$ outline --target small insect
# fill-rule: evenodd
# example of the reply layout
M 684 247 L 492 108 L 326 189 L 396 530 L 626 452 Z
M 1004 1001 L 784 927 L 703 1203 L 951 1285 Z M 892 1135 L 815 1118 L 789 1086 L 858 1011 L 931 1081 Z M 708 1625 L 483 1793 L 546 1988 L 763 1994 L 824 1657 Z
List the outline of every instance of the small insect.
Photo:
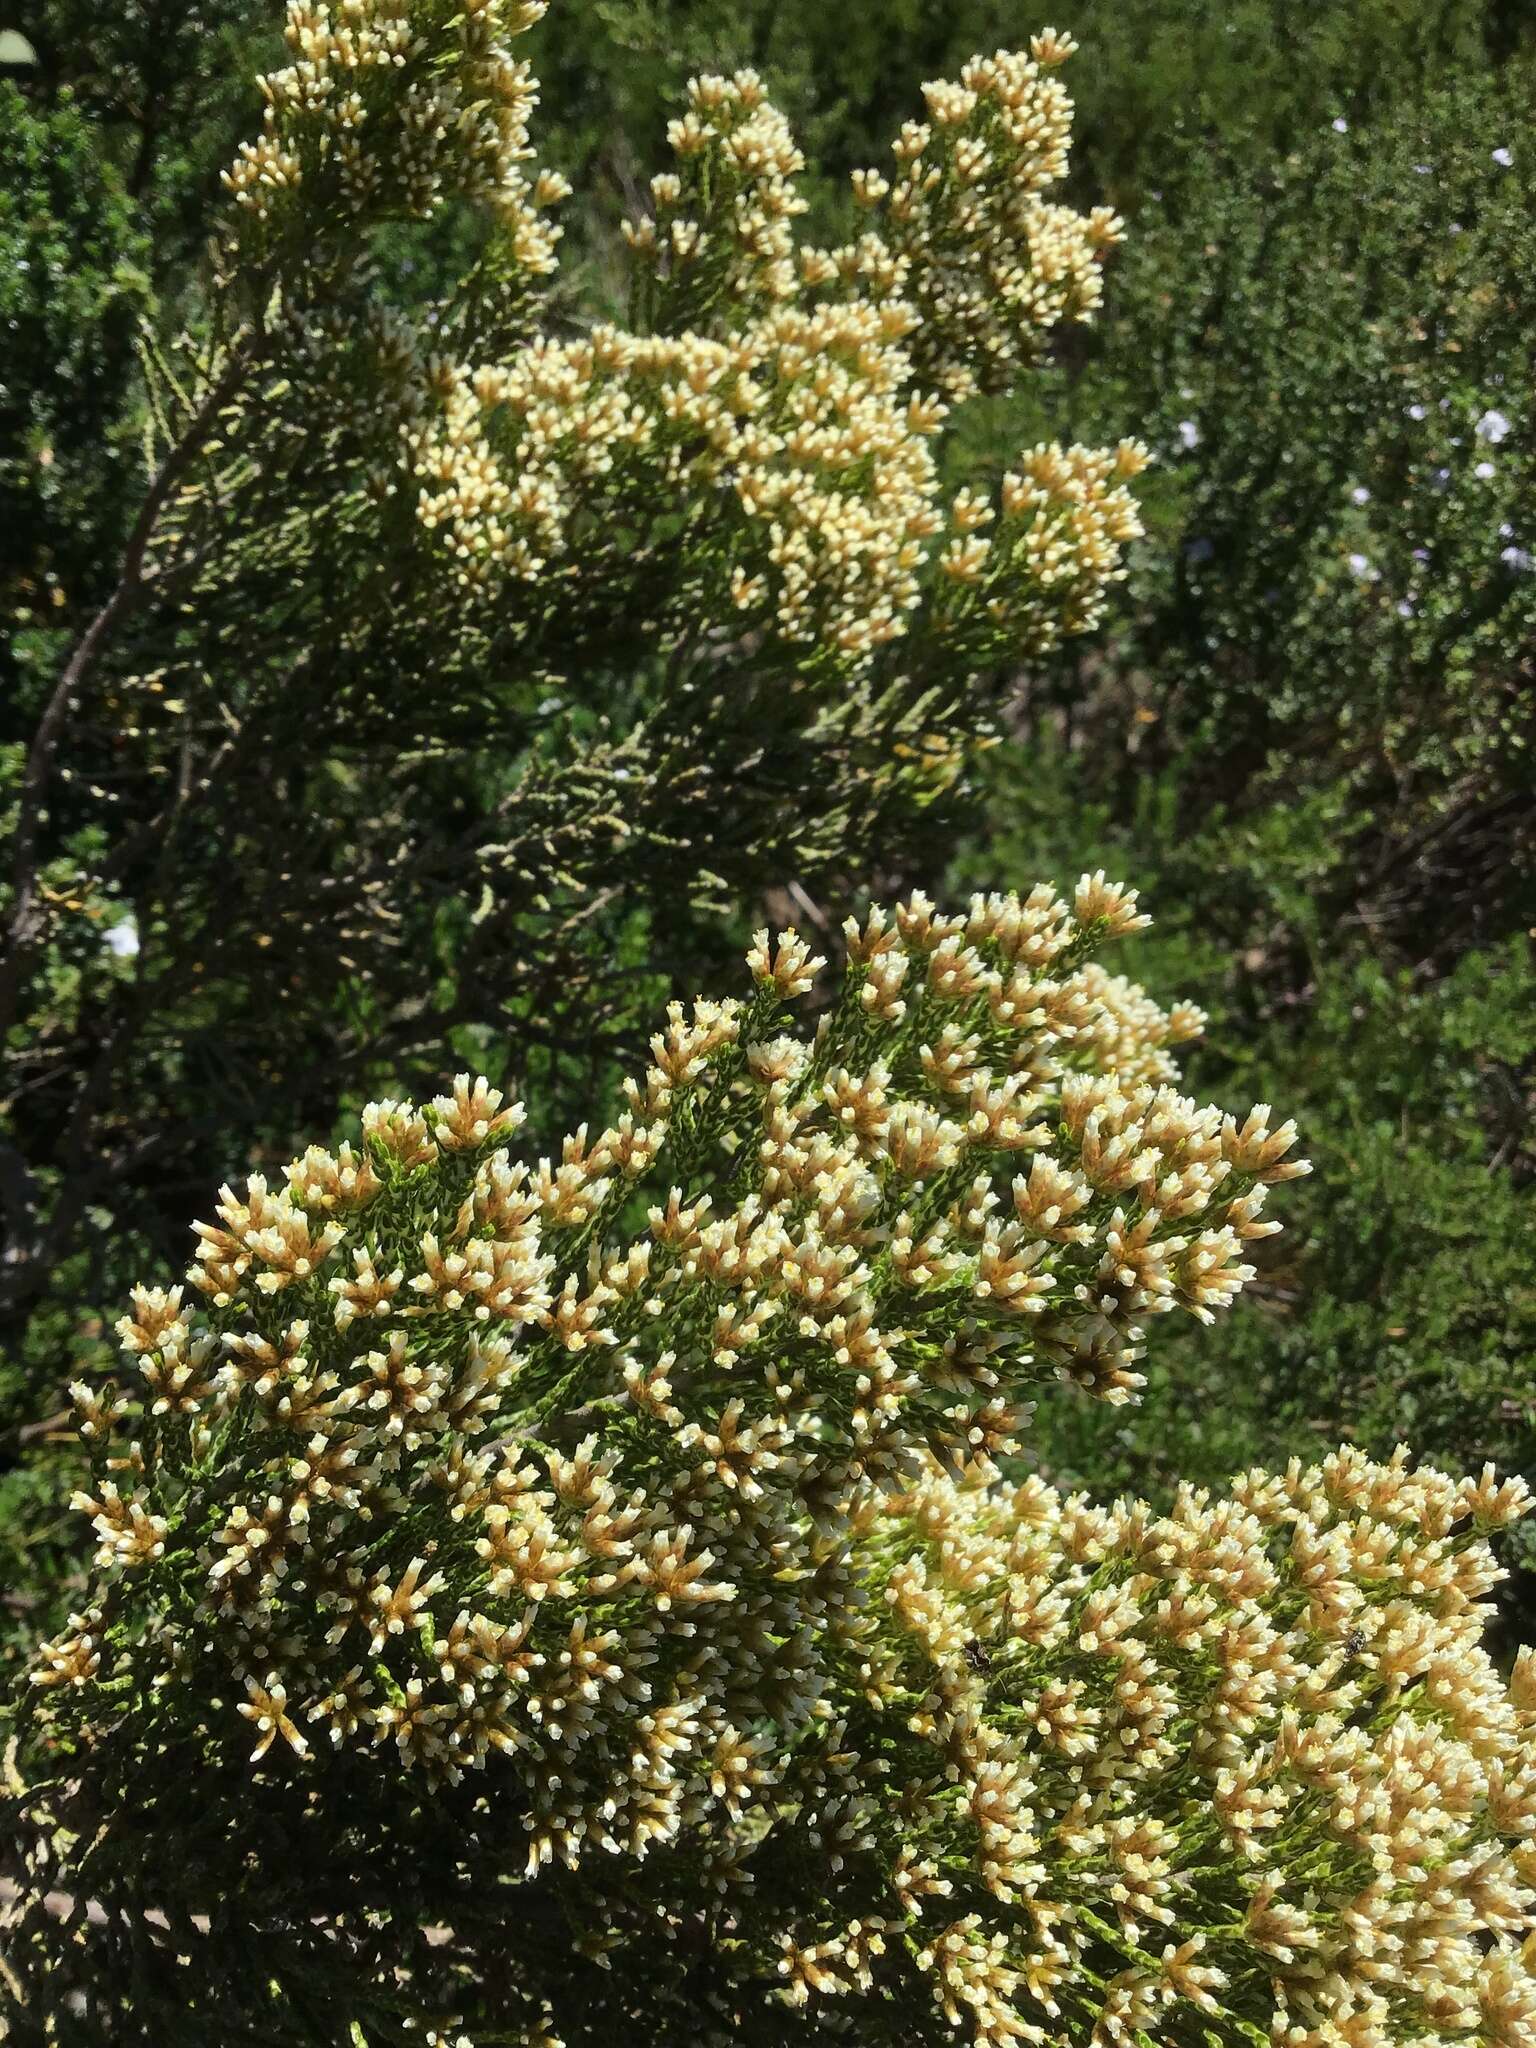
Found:
M 962 1653 L 969 1668 L 979 1674 L 985 1674 L 991 1670 L 992 1660 L 990 1653 L 976 1640 L 967 1642 Z
M 1351 1628 L 1343 1639 L 1343 1648 L 1349 1657 L 1358 1657 L 1365 1647 L 1366 1638 L 1363 1631 L 1357 1628 Z

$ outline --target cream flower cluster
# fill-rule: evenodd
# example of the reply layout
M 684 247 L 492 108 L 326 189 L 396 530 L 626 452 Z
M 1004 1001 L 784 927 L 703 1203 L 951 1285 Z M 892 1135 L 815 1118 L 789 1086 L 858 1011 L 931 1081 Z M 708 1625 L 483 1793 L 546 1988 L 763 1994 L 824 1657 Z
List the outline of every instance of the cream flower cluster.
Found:
M 967 647 L 1048 651 L 1065 638 L 1091 631 L 1101 619 L 1108 590 L 1124 574 L 1120 566 L 1125 546 L 1143 531 L 1134 500 L 1125 485 L 1147 465 L 1147 452 L 1140 442 L 1124 441 L 1112 451 L 1038 444 L 1004 477 L 997 507 L 967 488 L 951 504 L 948 530 L 952 536 L 937 556 L 944 584 L 934 608 L 945 635 Z
M 933 446 L 945 408 L 912 395 L 903 338 L 909 326 L 903 309 L 857 303 L 777 308 L 728 338 L 636 336 L 605 326 L 572 343 L 539 339 L 502 366 L 451 372 L 441 406 L 408 425 L 404 441 L 423 526 L 444 544 L 463 589 L 493 596 L 507 578 L 527 585 L 578 575 L 583 541 L 618 529 L 646 535 L 680 515 L 696 522 L 687 541 L 710 585 L 709 610 L 853 664 L 908 634 L 936 581 L 932 618 L 955 655 L 1040 653 L 1096 624 L 1128 543 L 1142 531 L 1128 483 L 1146 464 L 1145 449 L 1130 440 L 1109 451 L 1038 446 L 1004 480 L 998 505 L 964 491 L 945 516 Z
M 1011 1489 L 926 1476 L 870 1532 L 879 1596 L 846 1627 L 878 1721 L 896 1720 L 909 1741 L 889 1773 L 903 1791 L 898 1826 L 870 1799 L 848 1850 L 895 1867 L 903 1911 L 862 1920 L 852 1946 L 836 1894 L 785 1943 L 784 1972 L 792 1998 L 822 2000 L 855 1991 L 859 1949 L 922 1925 L 918 1965 L 963 2033 L 983 2042 L 1092 2043 L 1264 2039 L 1293 2048 L 1464 2040 L 1524 2048 L 1536 2037 L 1536 1982 L 1521 1941 L 1536 1932 L 1536 1652 L 1523 1650 L 1508 1685 L 1479 1643 L 1500 1573 L 1482 1537 L 1530 1509 L 1524 1481 L 1457 1480 L 1344 1451 L 1315 1468 L 1243 1475 L 1224 1499 L 1186 1488 L 1166 1517 L 1126 1500 L 1105 1509 L 1030 1481 Z
M 258 80 L 267 107 L 258 140 L 243 145 L 223 181 L 236 206 L 236 230 L 243 236 L 273 236 L 290 215 L 309 234 L 328 205 L 352 215 L 386 209 L 426 217 L 450 194 L 482 203 L 498 216 L 519 269 L 536 278 L 554 270 L 557 234 L 547 212 L 568 191 L 564 180 L 545 172 L 529 178 L 528 120 L 538 97 L 527 65 L 511 57 L 509 43 L 544 16 L 544 0 L 289 0 L 284 30 L 292 61 Z
M 1314 1470 L 1244 1476 L 1225 1500 L 1186 1491 L 1167 1515 L 1004 1481 L 1030 1388 L 1055 1376 L 1124 1400 L 1150 1319 L 1179 1309 L 1210 1319 L 1243 1287 L 1269 1188 L 1305 1170 L 1266 1107 L 1239 1119 L 1180 1094 L 1174 1053 L 1204 1022 L 1188 1004 L 1165 1011 L 1092 955 L 1145 923 L 1133 892 L 1096 875 L 943 913 L 921 895 L 848 924 L 841 991 L 817 1006 L 823 963 L 793 931 L 754 939 L 748 1000 L 673 1005 L 620 1115 L 543 1156 L 514 1149 L 522 1112 L 467 1076 L 430 1105 L 371 1104 L 358 1141 L 223 1192 L 183 1287 L 139 1289 L 117 1329 L 133 1375 L 121 1390 L 75 1389 L 94 1478 L 74 1500 L 98 1538 L 93 1595 L 33 1665 L 31 1703 L 50 1739 L 142 1776 L 146 1754 L 248 1775 L 252 1804 L 306 1787 L 312 1844 L 327 1806 L 417 1786 L 504 1884 L 585 1886 L 577 1947 L 616 1963 L 637 1929 L 624 1874 L 639 1869 L 675 1931 L 707 1912 L 732 1998 L 778 2001 L 787 2042 L 853 2015 L 869 2040 L 930 2039 L 929 2024 L 985 2044 L 1210 2040 L 1314 2048 L 1460 2038 L 1530 2048 L 1536 1672 L 1527 1653 L 1506 1686 L 1478 1643 L 1497 1569 L 1482 1536 L 1529 1505 L 1521 1482 L 1455 1481 L 1342 1453 Z M 559 2040 L 561 1982 L 509 1976 L 444 1901 L 455 2041 L 499 2040 L 532 1999 L 554 2000 L 541 2040 Z
M 426 1111 L 391 1102 L 368 1109 L 361 1150 L 309 1151 L 275 1190 L 261 1178 L 224 1193 L 184 1288 L 141 1290 L 118 1332 L 136 1366 L 147 1431 L 78 1504 L 94 1520 L 103 1566 L 151 1564 L 164 1556 L 166 1470 L 200 1469 L 232 1413 L 250 1414 L 251 1484 L 208 1531 L 199 1627 L 228 1628 L 225 1649 L 263 1699 L 260 1644 L 294 1609 L 326 1615 L 325 1651 L 377 1653 L 432 1608 L 435 1638 L 517 1625 L 546 1659 L 543 1621 L 580 1597 L 623 1620 L 621 1665 L 673 1609 L 721 1608 L 694 1625 L 720 1637 L 725 1692 L 762 1685 L 756 1655 L 734 1639 L 755 1556 L 782 1544 L 786 1558 L 844 1540 L 866 1489 L 903 1485 L 929 1450 L 957 1469 L 1012 1448 L 1022 1388 L 1055 1373 L 1116 1401 L 1134 1392 L 1145 1320 L 1176 1309 L 1208 1317 L 1243 1286 L 1267 1187 L 1302 1170 L 1264 1108 L 1241 1123 L 1179 1094 L 1170 1047 L 1200 1030 L 1198 1011 L 1165 1012 L 1087 956 L 1098 939 L 1139 928 L 1134 892 L 1086 875 L 1069 903 L 1045 887 L 944 916 L 921 896 L 848 928 L 850 964 L 840 1004 L 812 1037 L 779 1028 L 821 966 L 793 932 L 753 946 L 753 1000 L 674 1007 L 619 1121 L 530 1166 L 506 1146 L 522 1115 L 483 1082 L 464 1081 Z M 463 1711 L 434 1694 L 410 1753 L 446 1772 L 531 1743 L 523 1709 L 552 1714 L 536 1686 Z M 363 1508 L 433 1502 L 431 1545 L 394 1568 L 343 1542 Z M 537 1432 L 573 1414 L 626 1416 L 637 1458 L 552 1449 Z M 111 1443 L 117 1414 L 82 1392 L 87 1435 Z M 766 1593 L 778 1630 L 803 1626 L 794 1593 Z M 514 1417 L 540 1448 L 514 1452 L 505 1437 Z M 396 1725 L 378 1697 L 356 1726 Z
M 928 120 L 907 123 L 894 145 L 895 177 L 871 170 L 854 174 L 855 196 L 870 215 L 870 231 L 852 246 L 809 256 L 808 275 L 878 297 L 892 294 L 911 304 L 920 318 L 915 353 L 919 375 L 953 399 L 1006 387 L 1034 358 L 1044 337 L 1061 322 L 1090 320 L 1102 302 L 1102 256 L 1123 237 L 1123 223 L 1110 207 L 1095 207 L 1085 216 L 1042 196 L 1065 176 L 1074 107 L 1052 71 L 1077 48 L 1072 39 L 1048 28 L 1032 39 L 1030 53 L 1004 51 L 966 64 L 958 80 L 925 85 Z
M 873 229 L 848 251 L 796 249 L 801 153 L 754 73 L 696 78 L 670 137 L 679 168 L 652 181 L 653 216 L 628 230 L 637 261 L 636 332 L 605 325 L 572 342 L 538 336 L 500 363 L 445 365 L 404 439 L 421 518 L 466 592 L 492 601 L 507 582 L 559 586 L 616 532 L 630 536 L 629 560 L 682 542 L 691 611 L 730 618 L 847 667 L 911 633 L 927 607 L 952 660 L 1036 654 L 1093 625 L 1139 522 L 1127 484 L 1147 460 L 1137 442 L 1109 450 L 1035 448 L 1004 481 L 998 502 L 966 490 L 945 510 L 934 449 L 955 396 L 998 381 L 1004 362 L 1022 361 L 1025 330 L 1086 313 L 1093 295 L 1065 253 L 1070 216 L 1038 200 L 1043 164 L 1059 165 L 1070 109 L 1033 58 L 972 65 L 976 123 L 1007 119 L 1016 133 L 964 207 L 894 212 L 889 245 Z M 992 305 L 993 333 L 933 283 L 957 266 L 971 276 L 964 302 Z M 974 377 L 956 367 L 965 348 L 982 364 Z M 1038 161 L 1027 133 L 1051 130 Z M 1107 239 L 1080 222 L 1082 249 Z
M 1068 46 L 1047 32 L 1030 55 L 975 59 L 959 84 L 928 86 L 933 121 L 903 135 L 904 181 L 859 180 L 866 230 L 844 250 L 796 243 L 802 152 L 754 72 L 695 78 L 669 134 L 677 168 L 652 180 L 652 216 L 629 227 L 635 267 L 629 322 L 552 333 L 538 293 L 554 266 L 564 178 L 534 165 L 530 133 L 537 83 L 512 46 L 546 11 L 531 0 L 290 0 L 285 31 L 291 61 L 261 79 L 265 124 L 224 177 L 232 202 L 218 282 L 259 290 L 274 379 L 245 398 L 253 431 L 329 431 L 343 418 L 367 457 L 356 481 L 374 509 L 395 507 L 421 547 L 421 579 L 464 607 L 462 629 L 539 641 L 553 619 L 602 639 L 612 616 L 656 643 L 708 648 L 710 662 L 791 660 L 807 683 L 846 687 L 888 651 L 914 668 L 898 686 L 955 693 L 972 673 L 1043 654 L 1095 625 L 1141 525 L 1130 485 L 1149 458 L 1140 442 L 1022 450 L 995 488 L 945 490 L 940 457 L 955 398 L 995 385 L 1028 357 L 1030 335 L 1091 310 L 1108 229 L 1040 198 L 1064 163 L 1071 108 L 1047 71 Z M 368 292 L 368 225 L 400 215 L 425 217 L 451 198 L 489 213 L 497 230 L 476 291 L 418 332 Z M 211 503 L 212 485 L 184 492 L 173 517 L 188 537 Z M 358 288 L 340 295 L 325 265 L 339 255 Z
M 625 225 L 625 237 L 639 258 L 646 323 L 676 333 L 713 317 L 730 326 L 801 296 L 802 274 L 791 224 L 808 209 L 794 182 L 806 165 L 786 118 L 770 103 L 759 75 L 746 69 L 727 77 L 707 75 L 689 81 L 685 114 L 668 125 L 668 139 L 678 167 L 651 180 L 652 216 Z
M 769 625 L 783 639 L 857 659 L 903 633 L 924 592 L 920 574 L 942 521 L 931 441 L 938 422 L 906 394 L 901 319 L 864 305 L 806 310 L 785 306 L 731 338 L 636 336 L 605 326 L 574 342 L 535 341 L 504 366 L 456 373 L 441 410 L 408 429 L 406 444 L 424 526 L 443 539 L 463 588 L 494 593 L 506 578 L 529 584 L 578 573 L 581 538 L 597 521 L 646 534 L 679 514 L 696 522 L 690 544 L 712 571 L 711 616 Z
M 857 240 L 836 248 L 796 247 L 792 223 L 806 208 L 794 184 L 805 163 L 787 124 L 752 71 L 690 80 L 686 113 L 668 129 L 678 168 L 652 180 L 653 216 L 629 228 L 629 240 L 655 281 L 641 299 L 651 319 L 671 332 L 713 316 L 733 325 L 806 292 L 905 306 L 912 317 L 912 348 L 919 380 L 953 400 L 1004 387 L 1036 357 L 1042 339 L 1059 323 L 1089 320 L 1102 303 L 1102 258 L 1123 236 L 1123 223 L 1108 206 L 1081 215 L 1043 196 L 1066 175 L 1074 107 L 1053 71 L 1077 48 L 1072 39 L 1047 28 L 1032 39 L 1030 51 L 971 58 L 958 79 L 925 85 L 928 120 L 907 123 L 894 144 L 895 178 L 873 170 L 855 172 L 852 191 L 866 222 Z

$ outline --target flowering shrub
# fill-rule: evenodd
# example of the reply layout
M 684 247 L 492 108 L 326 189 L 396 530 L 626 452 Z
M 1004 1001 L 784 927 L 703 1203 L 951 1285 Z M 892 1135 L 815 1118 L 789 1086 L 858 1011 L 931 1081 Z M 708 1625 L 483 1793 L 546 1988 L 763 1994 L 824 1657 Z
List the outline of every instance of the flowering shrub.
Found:
M 511 1017 L 519 1072 L 552 1105 L 586 1101 L 637 1043 L 660 988 L 701 986 L 736 943 L 727 921 L 771 886 L 838 887 L 912 846 L 960 775 L 997 670 L 1094 626 L 1134 532 L 1139 445 L 1021 447 L 994 490 L 951 455 L 964 395 L 1022 375 L 1047 329 L 1091 315 L 1115 218 L 1057 205 L 1071 109 L 1056 76 L 1071 43 L 1048 33 L 929 88 L 930 118 L 903 131 L 895 177 L 859 180 L 846 246 L 798 241 L 800 150 L 754 74 L 697 77 L 635 238 L 630 318 L 593 320 L 555 275 L 565 181 L 533 158 L 536 86 L 519 40 L 544 10 L 512 0 L 293 0 L 259 127 L 227 168 L 207 272 L 119 297 L 144 317 L 114 525 L 14 579 L 29 612 L 0 752 L 11 859 L 0 892 L 0 1320 L 5 1330 L 4 1419 L 37 1438 L 73 1372 L 103 1363 L 92 1309 L 173 1244 L 210 1143 L 231 1161 L 273 1160 L 385 1088 L 424 1085 L 449 1041 L 462 1061 L 502 1059 Z M 438 296 L 396 292 L 408 252 L 436 235 Z M 17 360 L 52 362 L 51 329 Z M 649 980 L 599 974 L 619 954 Z M 0 1514 L 0 1544 L 33 1520 Z
M 959 84 L 926 87 L 931 122 L 907 124 L 895 146 L 899 178 L 857 173 L 854 189 L 870 223 L 857 242 L 837 249 L 795 247 L 801 151 L 753 72 L 692 80 L 687 114 L 668 129 L 679 169 L 651 180 L 654 216 L 632 227 L 639 332 L 603 327 L 567 346 L 542 336 L 503 365 L 459 367 L 449 378 L 444 412 L 407 435 L 425 525 L 444 537 L 464 589 L 545 582 L 585 535 L 595 499 L 607 524 L 646 537 L 700 499 L 718 509 L 687 536 L 673 600 L 718 607 L 842 667 L 907 634 L 927 596 L 946 652 L 958 660 L 1042 650 L 1094 623 L 1124 542 L 1140 530 L 1124 483 L 1145 461 L 1138 443 L 1107 452 L 1036 447 L 1006 479 L 996 508 L 967 488 L 944 511 L 932 443 L 956 399 L 1011 380 L 1056 323 L 1090 317 L 1101 297 L 1099 257 L 1121 234 L 1110 208 L 1083 217 L 1040 196 L 1064 174 L 1071 102 L 1049 72 L 1074 46 L 1049 32 L 1034 38 L 1034 55 L 972 61 Z
M 1122 1402 L 1154 1317 L 1214 1317 L 1245 1283 L 1269 1188 L 1306 1170 L 1263 1106 L 1241 1121 L 1179 1093 L 1172 1050 L 1202 1026 L 1187 1004 L 1164 1011 L 1094 958 L 1100 942 L 1144 925 L 1134 894 L 1097 876 L 943 915 L 921 896 L 849 924 L 842 989 L 810 1029 L 794 1021 L 823 964 L 793 932 L 754 941 L 748 1000 L 674 1005 L 618 1118 L 537 1160 L 513 1156 L 522 1111 L 468 1076 L 430 1105 L 372 1104 L 360 1139 L 223 1194 L 183 1287 L 138 1289 L 117 1331 L 134 1369 L 122 1389 L 76 1391 L 95 1476 L 76 1499 L 99 1541 L 90 1598 L 34 1661 L 22 1737 L 43 1774 L 14 1786 L 11 1927 L 3 1957 L 15 2007 L 76 2008 L 110 2040 L 163 2039 L 243 2013 L 271 2039 L 600 2041 L 642 2022 L 671 2040 L 862 2039 L 1403 2041 L 1464 2035 L 1525 2048 L 1534 2000 L 1517 1948 L 1532 1907 L 1534 1671 L 1527 1654 L 1506 1688 L 1477 1643 L 1496 1572 L 1480 1533 L 1523 1511 L 1526 1489 L 1339 1457 L 1151 1512 L 1004 1480 L 1031 1387 L 1056 1377 Z M 83 1942 L 59 1940 L 60 1892 L 97 1908 Z
M 635 331 L 603 325 L 567 344 L 538 324 L 537 287 L 556 269 L 554 209 L 570 189 L 556 172 L 526 173 L 536 85 L 511 44 L 546 12 L 542 0 L 483 0 L 462 10 L 427 0 L 362 0 L 339 15 L 293 0 L 285 33 L 296 61 L 264 78 L 265 128 L 230 169 L 229 290 L 285 272 L 304 280 L 333 223 L 430 216 L 452 200 L 490 209 L 496 313 L 474 306 L 456 363 L 435 331 L 412 334 L 376 310 L 368 337 L 387 430 L 372 488 L 399 492 L 397 435 L 420 523 L 445 546 L 461 593 L 489 591 L 505 606 L 534 583 L 542 601 L 514 626 L 525 648 L 549 631 L 551 588 L 576 583 L 575 603 L 605 619 L 639 600 L 660 630 L 681 602 L 727 619 L 732 606 L 846 674 L 881 643 L 905 636 L 932 587 L 985 590 L 980 649 L 944 638 L 954 658 L 1037 651 L 1093 624 L 1123 543 L 1140 530 L 1124 483 L 1146 460 L 1138 443 L 1108 451 L 1034 449 L 993 509 L 966 490 L 946 509 L 930 447 L 956 399 L 1011 383 L 1057 323 L 1090 318 L 1102 299 L 1098 259 L 1122 234 L 1110 207 L 1081 216 L 1043 196 L 1065 175 L 1072 104 L 1052 73 L 1076 46 L 1049 29 L 1032 39 L 1032 52 L 971 61 L 958 82 L 927 85 L 928 123 L 908 123 L 894 146 L 899 176 L 855 175 L 866 231 L 845 248 L 796 248 L 800 149 L 754 72 L 692 80 L 687 113 L 668 128 L 679 170 L 651 180 L 652 217 L 633 225 Z M 336 345 L 335 312 L 299 302 L 299 349 Z M 591 545 L 601 546 L 606 582 L 592 590 Z M 675 537 L 663 577 L 655 573 L 660 535 Z M 1001 512 L 1002 545 L 980 534 Z

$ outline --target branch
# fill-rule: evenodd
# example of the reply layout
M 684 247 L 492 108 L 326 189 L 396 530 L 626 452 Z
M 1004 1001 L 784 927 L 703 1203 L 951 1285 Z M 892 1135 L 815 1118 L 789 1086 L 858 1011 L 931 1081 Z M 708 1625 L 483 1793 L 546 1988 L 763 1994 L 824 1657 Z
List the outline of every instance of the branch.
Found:
M 13 899 L 0 978 L 0 1038 L 13 1025 L 21 976 L 42 928 L 38 889 L 38 841 L 46 812 L 45 799 L 55 757 L 70 711 L 118 626 L 153 585 L 144 575 L 144 564 L 158 520 L 170 496 L 196 458 L 214 422 L 253 365 L 257 353 L 237 348 L 151 480 L 127 543 L 117 584 L 71 654 L 47 703 L 33 739 L 21 785 L 13 867 Z

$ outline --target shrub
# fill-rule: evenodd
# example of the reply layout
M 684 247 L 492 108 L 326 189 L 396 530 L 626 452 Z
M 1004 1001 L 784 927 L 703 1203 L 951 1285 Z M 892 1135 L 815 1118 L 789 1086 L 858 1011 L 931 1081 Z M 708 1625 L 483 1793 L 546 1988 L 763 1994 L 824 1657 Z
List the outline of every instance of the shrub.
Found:
M 1072 386 L 1068 414 L 1087 428 L 1102 405 L 1133 405 L 1159 455 L 1151 544 L 1138 558 L 1124 627 L 1103 656 L 1039 694 L 1071 704 L 1075 731 L 1092 739 L 1098 787 L 1122 808 L 1134 777 L 1177 765 L 1184 825 L 1216 803 L 1239 817 L 1311 797 L 1332 805 L 1338 822 L 1315 836 L 1317 925 L 1364 922 L 1387 953 L 1448 963 L 1475 937 L 1496 941 L 1536 920 L 1529 803 L 1536 595 L 1527 517 L 1536 480 L 1527 394 L 1533 378 L 1533 161 L 1517 144 L 1530 100 L 1528 66 L 1452 81 L 1341 135 L 1325 120 L 1288 157 L 1252 171 L 1219 150 L 1182 186 L 1177 208 L 1143 210 L 1104 344 Z
M 5 708 L 13 869 L 0 910 L 0 1042 L 4 1045 L 1 1305 L 25 1426 L 46 1420 L 63 1379 L 100 1352 L 92 1309 L 139 1259 L 169 1254 L 208 1151 L 270 1162 L 377 1091 L 434 1073 L 443 1048 L 489 1063 L 509 1044 L 552 1104 L 599 1085 L 661 991 L 724 956 L 737 907 L 772 884 L 834 882 L 920 835 L 956 772 L 997 663 L 1091 627 L 1132 533 L 1139 449 L 1025 448 L 996 500 L 941 481 L 941 457 L 966 390 L 1024 372 L 1042 331 L 1091 314 L 1115 218 L 1056 205 L 1071 108 L 1054 75 L 1065 40 L 980 63 L 904 132 L 892 181 L 862 180 L 855 241 L 797 244 L 799 148 L 752 75 L 697 79 L 650 217 L 638 224 L 630 324 L 581 324 L 551 288 L 564 180 L 530 161 L 534 79 L 514 51 L 538 6 L 369 3 L 339 19 L 291 8 L 288 63 L 266 75 L 264 126 L 235 158 L 206 276 L 149 308 L 140 337 L 138 424 L 149 447 L 117 565 L 102 587 L 58 588 L 41 625 L 17 639 L 18 683 Z M 403 235 L 474 219 L 440 299 L 401 307 L 380 264 Z
M 77 1390 L 96 1476 L 76 1501 L 100 1539 L 89 1600 L 34 1662 L 22 1740 L 45 1774 L 13 1794 L 12 2012 L 74 2010 L 91 2038 L 437 2039 L 606 2041 L 639 2018 L 669 2041 L 752 2039 L 1021 2040 L 1422 2038 L 1468 2031 L 1519 2048 L 1533 1998 L 1515 1946 L 1531 1912 L 1530 1657 L 1507 1691 L 1476 1641 L 1496 1567 L 1478 1533 L 1522 1512 L 1522 1482 L 1457 1481 L 1354 1455 L 1179 1498 L 1168 1516 L 1000 1480 L 1030 1385 L 1057 1376 L 1123 1401 L 1146 1324 L 1182 1310 L 1210 1321 L 1242 1287 L 1268 1188 L 1305 1171 L 1263 1108 L 1241 1121 L 1180 1095 L 1170 1049 L 1200 1026 L 1097 965 L 1096 942 L 1144 924 L 1133 893 L 1085 875 L 1070 907 L 1045 887 L 946 918 L 922 897 L 850 925 L 842 991 L 810 1031 L 791 1012 L 822 965 L 793 931 L 753 943 L 751 1000 L 675 1005 L 618 1120 L 531 1164 L 510 1151 L 521 1112 L 467 1075 L 432 1105 L 372 1104 L 359 1144 L 296 1159 L 282 1188 L 225 1189 L 183 1289 L 139 1288 L 118 1332 L 136 1370 L 122 1391 Z M 85 1939 L 58 1939 L 48 1889 L 93 1902 Z

